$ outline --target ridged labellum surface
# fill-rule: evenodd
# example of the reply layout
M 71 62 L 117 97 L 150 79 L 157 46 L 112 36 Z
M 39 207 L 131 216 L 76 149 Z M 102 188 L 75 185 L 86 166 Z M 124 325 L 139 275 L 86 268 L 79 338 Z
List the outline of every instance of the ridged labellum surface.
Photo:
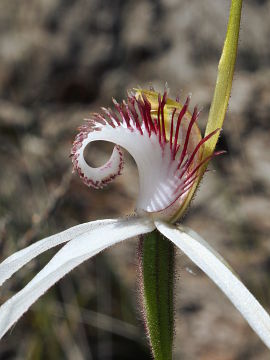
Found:
M 138 90 L 134 93 L 129 94 L 127 100 L 119 103 L 114 99 L 114 110 L 102 108 L 102 114 L 94 113 L 81 128 L 74 142 L 71 154 L 74 167 L 78 172 L 84 183 L 95 188 L 102 188 L 110 182 L 121 173 L 123 166 L 123 153 L 121 148 L 126 149 L 134 159 L 137 165 L 139 174 L 139 194 L 136 206 L 137 213 L 146 213 L 155 218 L 171 219 L 184 203 L 189 191 L 198 177 L 200 169 L 206 160 L 202 158 L 203 145 L 217 130 L 202 140 L 200 132 L 196 124 L 198 114 L 197 107 L 191 116 L 188 111 L 189 96 L 183 106 L 178 102 L 167 98 L 167 91 L 162 95 L 153 91 L 146 91 Z M 84 158 L 84 150 L 89 143 L 100 140 L 112 142 L 116 144 L 108 162 L 101 167 L 93 168 L 87 164 Z

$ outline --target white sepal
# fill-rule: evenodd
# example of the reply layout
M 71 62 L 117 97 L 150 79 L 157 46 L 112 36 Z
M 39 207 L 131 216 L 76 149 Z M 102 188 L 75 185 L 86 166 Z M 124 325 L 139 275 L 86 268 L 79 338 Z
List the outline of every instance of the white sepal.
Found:
M 132 217 L 134 218 L 119 219 L 114 223 L 104 224 L 94 229 L 90 233 L 85 233 L 72 240 L 63 247 L 41 271 L 20 291 L 0 307 L 0 338 L 4 335 L 17 320 L 28 310 L 31 305 L 53 285 L 74 268 L 103 250 L 117 243 L 134 236 L 152 231 L 155 228 L 153 222 L 147 219 Z
M 71 228 L 54 235 L 48 237 L 38 241 L 23 249 L 13 254 L 3 261 L 0 265 L 0 286 L 8 279 L 17 271 L 33 259 L 44 252 L 56 246 L 71 240 L 77 237 L 82 234 L 90 231 L 103 225 L 108 224 L 114 224 L 117 220 L 108 220 L 99 220 L 77 225 Z
M 217 255 L 217 252 L 210 247 L 211 246 L 198 236 L 195 238 L 175 227 L 161 221 L 156 221 L 155 224 L 157 228 L 163 235 L 169 239 L 179 248 L 200 268 L 204 271 L 225 294 L 235 306 L 266 345 L 270 349 L 270 318 L 268 314 L 255 298 L 233 272 L 220 255 Z

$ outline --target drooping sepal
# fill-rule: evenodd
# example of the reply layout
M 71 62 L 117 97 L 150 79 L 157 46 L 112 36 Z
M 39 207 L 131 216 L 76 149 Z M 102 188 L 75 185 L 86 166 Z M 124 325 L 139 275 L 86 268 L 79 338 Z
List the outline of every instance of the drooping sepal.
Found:
M 155 225 L 160 232 L 169 239 L 193 261 L 223 292 L 230 300 L 269 349 L 270 349 L 270 316 L 256 299 L 244 285 L 239 278 L 228 264 L 217 251 L 216 251 L 203 239 L 200 236 L 190 229 L 172 225 L 161 221 L 155 221 Z
M 109 247 L 129 238 L 153 231 L 154 225 L 152 221 L 146 218 L 132 217 L 124 219 L 106 220 L 92 223 L 92 229 L 88 231 L 80 233 L 83 228 L 78 229 L 74 229 L 74 237 L 62 247 L 43 269 L 23 288 L 0 306 L 0 339 L 30 307 L 35 302 L 58 281 L 72 270 L 87 260 Z M 10 276 L 15 271 L 28 262 L 28 260 L 40 254 L 40 247 L 30 246 L 19 252 L 13 257 L 0 265 L 1 269 L 8 272 Z M 58 241 L 63 236 L 66 241 L 73 231 L 67 233 L 59 234 Z M 9 268 L 4 265 L 8 263 L 13 267 L 10 273 Z M 45 247 L 50 248 L 45 238 Z

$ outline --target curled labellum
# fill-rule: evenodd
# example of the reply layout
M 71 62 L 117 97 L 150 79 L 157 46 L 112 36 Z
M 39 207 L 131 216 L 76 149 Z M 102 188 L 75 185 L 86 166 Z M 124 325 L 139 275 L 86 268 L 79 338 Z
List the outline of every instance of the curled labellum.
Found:
M 182 106 L 177 98 L 176 102 L 168 98 L 166 89 L 162 95 L 152 90 L 136 90 L 128 95 L 127 99 L 120 103 L 113 99 L 114 109 L 102 108 L 102 113 L 94 113 L 81 128 L 74 142 L 71 154 L 74 167 L 86 185 L 96 188 L 102 188 L 120 174 L 123 168 L 123 154 L 121 147 L 125 148 L 132 156 L 137 164 L 139 175 L 139 194 L 136 206 L 137 213 L 141 215 L 148 215 L 153 218 L 169 220 L 173 218 L 186 203 L 190 191 L 199 179 L 200 171 L 205 163 L 216 153 L 203 159 L 203 151 L 204 143 L 220 129 L 217 129 L 206 137 L 202 139 L 200 131 L 196 123 L 199 114 L 196 106 L 192 114 L 187 111 L 190 100 L 190 95 Z M 93 168 L 88 165 L 84 158 L 84 150 L 89 143 L 99 140 L 108 141 L 116 144 L 108 162 L 101 167 Z

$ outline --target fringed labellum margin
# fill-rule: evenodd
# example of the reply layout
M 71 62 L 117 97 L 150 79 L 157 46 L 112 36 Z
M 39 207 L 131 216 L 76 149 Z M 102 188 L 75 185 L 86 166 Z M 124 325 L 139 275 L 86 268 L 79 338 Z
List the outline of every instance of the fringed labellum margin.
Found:
M 143 215 L 147 214 L 155 219 L 161 219 L 170 220 L 181 208 L 187 198 L 189 191 L 197 181 L 202 167 L 215 154 L 203 159 L 203 146 L 208 139 L 219 131 L 218 129 L 202 139 L 200 131 L 196 123 L 199 114 L 195 106 L 192 116 L 188 111 L 190 96 L 182 106 L 178 100 L 168 99 L 166 90 L 162 95 L 154 91 L 136 90 L 129 94 L 127 100 L 120 103 L 113 99 L 114 109 L 102 108 L 102 113 L 94 113 L 79 130 L 80 131 L 75 140 L 72 149 L 71 154 L 74 167 L 86 185 L 93 187 L 97 189 L 102 188 L 120 174 L 123 168 L 123 153 L 120 146 L 126 149 L 132 156 L 137 164 L 139 175 L 139 196 L 137 201 L 136 210 L 138 214 Z M 89 143 L 99 140 L 108 141 L 116 144 L 108 162 L 101 167 L 93 168 L 87 164 L 84 158 L 84 150 Z

